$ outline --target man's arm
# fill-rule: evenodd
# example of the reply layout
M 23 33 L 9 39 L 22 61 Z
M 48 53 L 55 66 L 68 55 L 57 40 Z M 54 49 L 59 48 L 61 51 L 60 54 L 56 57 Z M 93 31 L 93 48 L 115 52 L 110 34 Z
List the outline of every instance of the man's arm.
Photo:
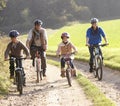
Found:
M 44 41 L 43 48 L 46 52 L 47 49 L 48 43 L 48 38 L 46 29 L 44 29 L 43 31 L 43 35 Z
M 32 30 L 30 30 L 28 34 L 27 40 L 26 43 L 27 48 L 30 49 L 30 42 L 32 38 Z

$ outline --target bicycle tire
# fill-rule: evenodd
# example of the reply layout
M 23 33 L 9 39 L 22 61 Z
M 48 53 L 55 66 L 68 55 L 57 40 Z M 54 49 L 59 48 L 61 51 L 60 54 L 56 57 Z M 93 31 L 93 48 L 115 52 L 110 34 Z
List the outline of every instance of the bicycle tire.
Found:
M 97 73 L 98 77 L 97 75 L 99 81 L 102 80 L 103 74 L 102 64 L 102 60 L 101 56 L 98 56 L 97 60 L 98 66 Z
M 43 73 L 44 72 L 40 71 L 40 80 L 42 80 L 42 77 Z
M 20 69 L 17 73 L 18 81 L 17 87 L 20 95 L 23 94 L 23 82 L 22 73 Z
M 66 69 L 66 75 L 68 82 L 69 86 L 72 86 L 71 77 L 71 73 L 69 69 Z
M 39 69 L 38 64 L 36 59 L 36 66 L 37 78 L 37 83 L 39 83 L 39 78 L 40 72 L 39 74 Z

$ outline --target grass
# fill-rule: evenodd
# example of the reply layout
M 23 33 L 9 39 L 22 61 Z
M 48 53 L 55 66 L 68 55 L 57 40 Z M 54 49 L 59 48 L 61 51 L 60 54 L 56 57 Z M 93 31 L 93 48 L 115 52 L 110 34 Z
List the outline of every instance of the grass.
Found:
M 90 24 L 76 24 L 76 23 L 70 26 L 66 26 L 62 28 L 61 28 L 54 33 L 50 34 L 49 37 L 49 45 L 47 54 L 51 55 L 55 55 L 55 52 L 57 48 L 57 46 L 61 41 L 60 36 L 62 32 L 69 32 L 71 36 L 70 40 L 72 41 L 74 45 L 78 48 L 78 52 L 80 52 L 76 55 L 76 59 L 87 61 L 89 60 L 89 54 L 88 49 L 89 48 L 85 47 L 85 43 L 86 31 L 90 26 Z M 120 24 L 120 20 L 113 20 L 111 21 L 100 22 L 99 25 L 99 26 L 103 28 L 105 32 L 109 41 L 109 46 L 102 48 L 104 57 L 104 61 L 105 65 L 111 68 L 115 69 L 120 70 L 120 52 L 119 54 L 120 48 L 120 29 L 119 31 Z
M 2 57 L 4 57 L 4 53 L 7 43 L 5 42 L 8 42 L 8 38 L 1 38 L 0 41 L 1 48 L 0 51 L 0 98 L 4 95 L 8 93 L 8 91 L 10 84 L 9 73 L 8 68 L 9 70 L 8 65 L 9 67 L 8 62 L 4 62 L 4 58 Z
M 80 71 L 78 74 L 77 80 L 81 86 L 82 86 L 85 93 L 87 97 L 91 100 L 92 100 L 94 106 L 115 106 L 114 102 L 113 102 L 109 99 L 102 93 L 98 87 L 97 87 L 92 83 L 91 82 L 90 80 L 89 80 L 85 77 L 80 74 Z M 48 60 L 48 63 L 56 66 L 59 66 L 59 62 L 54 61 L 52 60 Z

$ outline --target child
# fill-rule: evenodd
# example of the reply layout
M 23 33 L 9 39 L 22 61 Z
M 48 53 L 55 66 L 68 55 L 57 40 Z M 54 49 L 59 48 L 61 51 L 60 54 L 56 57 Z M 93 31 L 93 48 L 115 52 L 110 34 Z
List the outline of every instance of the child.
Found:
M 21 56 L 21 52 L 23 49 L 26 55 L 26 58 L 29 58 L 29 52 L 27 48 L 23 45 L 23 43 L 18 40 L 17 37 L 19 34 L 19 32 L 15 30 L 11 30 L 13 31 L 10 31 L 9 36 L 11 39 L 11 41 L 8 45 L 4 54 L 5 61 L 6 60 L 8 60 L 8 55 L 11 59 L 11 57 L 20 58 Z M 11 61 L 9 62 L 10 64 L 10 68 L 9 66 L 10 72 L 10 79 L 13 79 L 14 77 L 14 61 L 9 60 Z M 21 60 L 20 63 L 21 65 Z M 17 61 L 16 64 L 17 66 Z M 22 66 L 21 67 L 22 69 Z
M 65 32 L 66 33 L 62 33 L 61 37 L 62 41 L 59 45 L 56 53 L 58 55 L 62 55 L 60 56 L 65 55 L 69 54 L 69 55 L 73 52 L 77 52 L 77 49 L 76 48 L 69 40 L 70 35 L 69 34 Z M 65 68 L 64 70 L 65 66 L 65 62 L 63 57 L 61 57 L 61 77 L 65 77 Z M 76 76 L 76 72 L 75 68 L 73 64 L 73 60 L 71 60 L 70 63 L 72 70 L 73 76 Z

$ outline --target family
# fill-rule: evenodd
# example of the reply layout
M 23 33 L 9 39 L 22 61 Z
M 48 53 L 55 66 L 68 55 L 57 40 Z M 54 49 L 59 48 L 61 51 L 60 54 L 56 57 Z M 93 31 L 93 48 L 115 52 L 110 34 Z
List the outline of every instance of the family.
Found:
M 47 66 L 46 61 L 46 52 L 48 45 L 48 38 L 46 28 L 45 30 L 42 26 L 43 22 L 40 20 L 38 19 L 34 21 L 34 27 L 29 31 L 26 43 L 26 46 L 20 41 L 16 38 L 20 35 L 18 31 L 16 30 L 14 30 L 10 31 L 9 36 L 11 38 L 11 42 L 8 44 L 6 49 L 4 55 L 5 60 L 8 60 L 8 56 L 10 58 L 12 57 L 19 58 L 22 56 L 21 53 L 22 49 L 25 52 L 26 56 L 27 59 L 31 58 L 32 60 L 32 64 L 34 68 L 35 64 L 35 54 L 38 48 L 40 50 L 41 58 L 41 67 L 43 70 L 43 76 L 46 77 L 46 70 Z M 105 34 L 101 27 L 98 26 L 98 19 L 96 18 L 92 18 L 90 22 L 91 23 L 91 27 L 87 30 L 86 35 L 86 46 L 88 46 L 90 55 L 90 60 L 89 64 L 90 66 L 90 70 L 88 71 L 92 72 L 93 70 L 93 48 L 89 45 L 97 44 L 101 43 L 103 37 L 106 44 L 108 44 L 108 42 Z M 60 35 L 62 41 L 61 42 L 58 46 L 56 53 L 59 57 L 61 54 L 61 77 L 65 77 L 65 62 L 63 58 L 62 59 L 62 55 L 70 54 L 74 52 L 75 53 L 79 52 L 77 50 L 77 49 L 71 41 L 69 40 L 70 36 L 68 32 L 64 32 Z M 10 79 L 14 78 L 14 71 L 15 65 L 13 61 L 10 61 L 10 68 L 9 66 L 10 74 Z M 76 76 L 76 71 L 75 67 L 73 63 L 73 59 L 71 59 L 70 62 L 71 67 L 73 72 L 73 76 L 77 77 Z M 101 55 L 102 53 L 102 52 L 100 48 L 99 48 Z M 22 61 L 18 62 L 21 63 L 21 62 Z M 16 65 L 17 67 L 17 62 Z M 25 77 L 25 72 L 24 75 Z M 22 69 L 22 66 L 21 67 Z

